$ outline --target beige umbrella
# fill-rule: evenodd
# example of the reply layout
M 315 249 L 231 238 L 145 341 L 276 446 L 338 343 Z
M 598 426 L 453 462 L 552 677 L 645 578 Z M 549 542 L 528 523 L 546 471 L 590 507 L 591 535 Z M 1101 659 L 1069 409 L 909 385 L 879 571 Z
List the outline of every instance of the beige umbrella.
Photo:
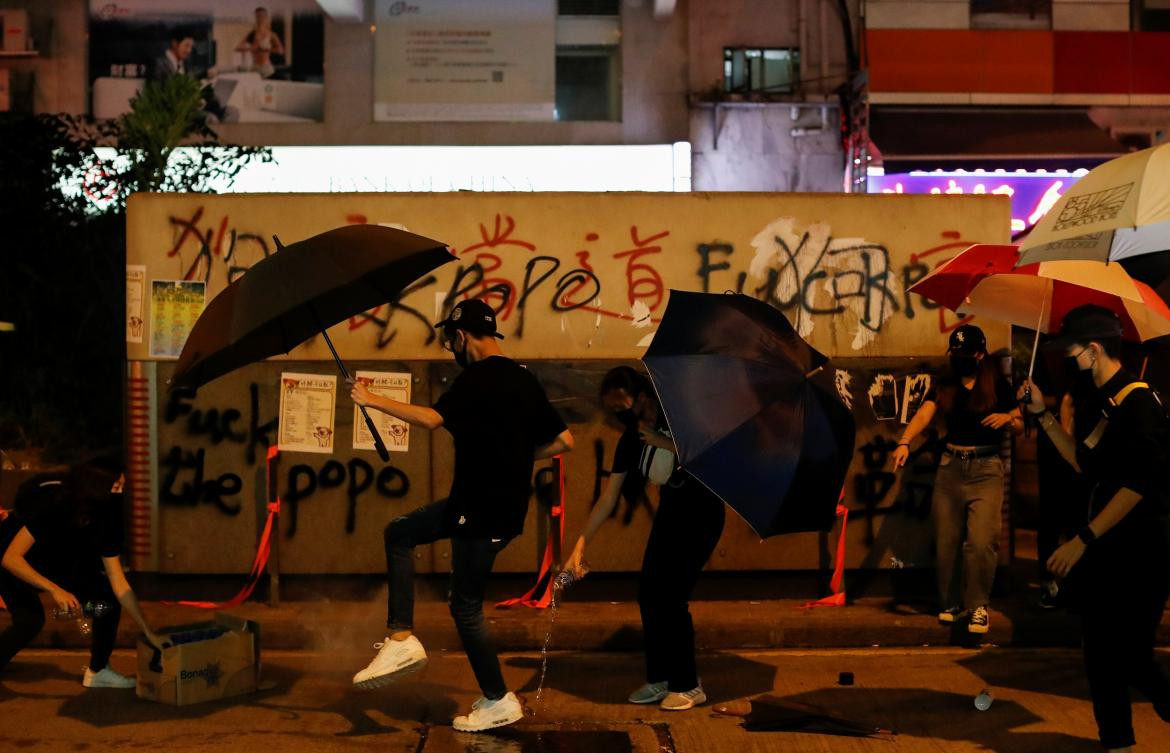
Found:
M 1021 246 L 1020 265 L 1060 259 L 1087 259 L 1110 262 L 1170 249 L 1170 143 L 1128 154 L 1100 165 L 1076 182 L 1037 224 Z

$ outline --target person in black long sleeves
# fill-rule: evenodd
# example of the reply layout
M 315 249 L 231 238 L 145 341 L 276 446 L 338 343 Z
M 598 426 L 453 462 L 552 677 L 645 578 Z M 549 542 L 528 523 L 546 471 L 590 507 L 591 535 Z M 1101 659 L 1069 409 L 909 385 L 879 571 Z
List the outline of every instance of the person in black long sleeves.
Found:
M 616 448 L 606 490 L 594 509 L 564 569 L 580 577 L 585 574 L 584 555 L 587 543 L 609 517 L 630 475 L 659 485 L 659 502 L 645 551 L 639 583 L 638 596 L 644 635 L 647 681 L 627 698 L 634 704 L 658 703 L 663 710 L 678 711 L 689 709 L 707 701 L 696 668 L 693 624 L 688 603 L 700 573 L 719 541 L 725 521 L 725 503 L 677 464 L 675 447 L 649 380 L 634 369 L 622 366 L 608 371 L 599 390 L 602 402 L 626 427 Z
M 364 688 L 378 687 L 421 668 L 427 662 L 425 650 L 413 632 L 413 548 L 443 539 L 451 540 L 450 611 L 483 696 L 473 704 L 471 712 L 453 719 L 456 731 L 475 732 L 514 723 L 524 716 L 520 701 L 505 685 L 497 656 L 484 624 L 482 599 L 497 554 L 522 532 L 531 493 L 534 461 L 572 450 L 573 436 L 550 403 L 536 377 L 501 352 L 494 310 L 481 300 L 460 301 L 447 318 L 437 324 L 444 346 L 464 370 L 432 407 L 403 403 L 373 394 L 360 383 L 352 383 L 352 400 L 429 430 L 447 428 L 454 440 L 454 476 L 449 497 L 392 520 L 385 530 L 389 590 L 386 640 L 375 645 L 380 650 L 371 663 L 353 677 L 353 685 Z
M 1048 559 L 1048 568 L 1057 577 L 1071 576 L 1078 582 L 1075 592 L 1082 617 L 1084 663 L 1102 746 L 1112 751 L 1129 751 L 1135 743 L 1129 689 L 1135 687 L 1148 697 L 1161 718 L 1170 723 L 1170 679 L 1154 657 L 1154 641 L 1170 588 L 1170 545 L 1167 538 L 1167 449 L 1170 433 L 1166 414 L 1156 394 L 1120 364 L 1122 326 L 1115 315 L 1102 307 L 1087 305 L 1068 312 L 1057 341 L 1080 370 L 1089 371 L 1105 405 L 1099 418 L 1077 415 L 1078 423 L 1091 420 L 1095 428 L 1079 442 L 1047 411 L 1040 389 L 1029 380 L 1020 390 L 1021 399 L 1030 395 L 1028 406 L 1066 461 L 1081 471 L 1093 486 L 1086 525 Z
M 154 646 L 162 646 L 162 638 L 150 629 L 126 578 L 120 560 L 122 545 L 120 506 L 122 477 L 84 466 L 68 473 L 38 475 L 22 484 L 17 493 L 14 511 L 0 523 L 0 594 L 13 618 L 10 625 L 0 636 L 0 671 L 33 640 L 44 626 L 45 616 L 39 593 L 48 592 L 60 613 L 81 616 L 84 604 L 102 604 L 101 613 L 93 615 L 91 657 L 82 679 L 85 688 L 133 688 L 136 681 L 113 670 L 109 665 L 122 609 L 128 612 Z

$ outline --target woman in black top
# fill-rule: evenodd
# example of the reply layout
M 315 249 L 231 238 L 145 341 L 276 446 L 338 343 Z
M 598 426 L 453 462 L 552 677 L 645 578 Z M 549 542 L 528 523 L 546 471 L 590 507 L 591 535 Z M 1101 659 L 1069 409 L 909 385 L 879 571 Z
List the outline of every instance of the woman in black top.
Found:
M 901 468 L 909 457 L 909 443 L 931 423 L 940 407 L 946 423 L 946 442 L 933 489 L 931 508 L 935 531 L 939 605 L 938 620 L 945 625 L 953 624 L 962 614 L 968 614 L 968 632 L 985 635 L 989 629 L 988 604 L 998 559 L 998 544 L 1004 488 L 1004 467 L 999 453 L 1005 427 L 1017 434 L 1024 426 L 1012 388 L 987 355 L 985 334 L 975 325 L 962 325 L 952 332 L 949 343 L 950 373 L 933 387 L 904 432 L 893 454 L 894 468 Z M 961 570 L 962 589 L 956 594 L 955 581 Z
M 647 682 L 628 697 L 630 702 L 640 704 L 659 703 L 663 710 L 684 710 L 707 701 L 697 674 L 694 647 L 694 630 L 688 604 L 693 587 L 720 538 L 724 523 L 724 503 L 677 464 L 675 448 L 649 380 L 634 369 L 620 366 L 606 373 L 600 392 L 602 403 L 627 427 L 619 441 L 604 494 L 591 513 L 588 523 L 564 569 L 581 576 L 584 572 L 583 558 L 586 545 L 611 513 L 629 477 L 637 475 L 659 486 L 659 503 L 645 551 L 639 583 L 639 601 L 644 633 Z
M 48 591 L 59 612 L 80 617 L 84 613 L 93 618 L 91 659 L 82 679 L 85 687 L 134 688 L 135 680 L 115 672 L 108 664 L 116 637 L 121 608 L 125 608 L 142 629 L 151 645 L 162 646 L 161 640 L 147 625 L 121 566 L 122 535 L 119 502 L 123 478 L 84 467 L 71 474 L 43 474 L 23 483 L 17 493 L 15 509 L 0 525 L 0 593 L 12 617 L 12 623 L 0 636 L 0 671 L 41 631 L 46 618 L 38 592 Z

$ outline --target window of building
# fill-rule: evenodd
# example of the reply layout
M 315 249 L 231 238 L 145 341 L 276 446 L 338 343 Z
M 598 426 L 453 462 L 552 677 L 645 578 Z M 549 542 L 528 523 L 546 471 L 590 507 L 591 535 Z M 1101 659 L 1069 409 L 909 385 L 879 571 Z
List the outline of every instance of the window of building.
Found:
M 620 46 L 621 38 L 620 9 L 616 0 L 559 0 L 556 34 L 555 95 L 556 118 L 562 121 L 619 121 L 621 117 L 621 63 Z
M 1136 29 L 1143 31 L 1170 31 L 1170 0 L 1133 0 Z
M 559 121 L 620 121 L 620 56 L 618 47 L 576 47 L 558 46 L 556 54 L 555 86 L 556 90 L 556 116 Z
M 724 48 L 724 91 L 732 93 L 791 94 L 799 87 L 799 50 L 795 48 Z
M 1052 0 L 970 0 L 971 28 L 978 29 L 1051 29 Z

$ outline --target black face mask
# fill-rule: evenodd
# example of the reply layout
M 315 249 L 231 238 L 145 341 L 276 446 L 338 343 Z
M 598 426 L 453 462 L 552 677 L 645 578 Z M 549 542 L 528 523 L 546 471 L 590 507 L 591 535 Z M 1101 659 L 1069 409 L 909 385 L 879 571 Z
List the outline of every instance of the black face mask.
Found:
M 954 374 L 959 377 L 967 377 L 975 375 L 978 370 L 979 362 L 974 356 L 958 355 L 951 355 L 950 360 L 951 368 Z
M 453 355 L 456 362 L 460 367 L 465 369 L 469 366 L 470 362 L 467 351 L 468 346 L 467 345 L 466 335 L 465 334 L 464 344 L 462 350 L 452 350 Z
M 615 416 L 622 424 L 629 428 L 637 427 L 639 420 L 637 413 L 631 408 L 616 411 Z
M 1071 386 L 1086 387 L 1094 386 L 1091 367 L 1083 370 L 1077 362 L 1078 359 L 1074 357 L 1065 357 L 1064 362 L 1065 374 Z

